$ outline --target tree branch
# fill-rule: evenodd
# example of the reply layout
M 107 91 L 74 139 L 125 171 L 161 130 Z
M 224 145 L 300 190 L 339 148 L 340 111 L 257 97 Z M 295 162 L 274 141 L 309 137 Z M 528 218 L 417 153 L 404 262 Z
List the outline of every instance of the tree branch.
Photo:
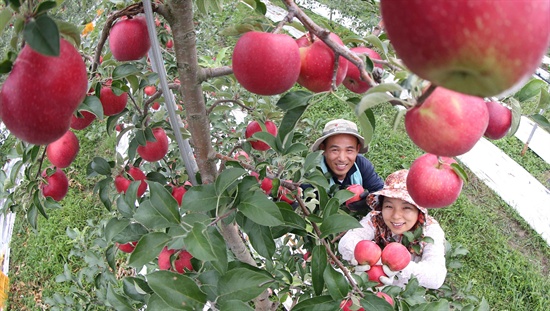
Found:
M 293 0 L 282 0 L 286 6 L 288 11 L 301 21 L 306 29 L 324 42 L 334 51 L 336 56 L 342 56 L 347 59 L 359 69 L 361 78 L 372 87 L 377 84 L 365 69 L 365 65 L 362 59 L 355 53 L 351 51 L 346 47 L 341 45 L 329 38 L 330 31 L 319 26 L 310 18 L 295 4 Z M 337 69 L 337 62 L 335 65 Z

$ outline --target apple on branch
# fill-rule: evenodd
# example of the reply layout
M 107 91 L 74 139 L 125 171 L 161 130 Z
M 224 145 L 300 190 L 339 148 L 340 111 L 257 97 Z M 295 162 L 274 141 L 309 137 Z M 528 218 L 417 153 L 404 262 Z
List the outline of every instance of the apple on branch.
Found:
M 263 131 L 261 125 L 256 121 L 251 121 L 247 126 L 245 130 L 245 136 L 247 139 L 251 138 L 254 133 Z M 262 141 L 256 140 L 251 140 L 250 143 L 253 149 L 261 151 L 265 151 L 271 148 L 269 145 Z M 264 124 L 266 129 L 268 133 L 273 134 L 271 135 L 276 136 L 278 131 L 276 124 L 270 120 L 266 120 Z
M 138 60 L 145 56 L 149 50 L 150 46 L 150 41 L 145 18 L 142 15 L 137 17 L 124 19 L 119 21 L 111 28 L 109 36 L 109 46 L 114 58 L 119 61 L 127 61 Z
M 50 197 L 56 201 L 61 201 L 66 195 L 68 191 L 69 185 L 68 179 L 65 173 L 59 168 L 55 168 L 51 174 L 51 169 L 45 169 L 41 175 L 43 180 L 40 184 L 40 189 L 44 197 Z
M 347 60 L 344 60 L 348 63 L 348 67 L 346 75 L 343 81 L 343 85 L 349 90 L 355 93 L 361 94 L 366 92 L 371 86 L 365 81 L 361 79 L 361 74 L 359 68 Z M 369 48 L 362 46 L 350 48 L 350 51 L 354 52 L 358 54 L 365 54 L 372 59 L 381 60 L 380 55 L 375 51 Z M 383 70 L 383 66 L 380 64 L 375 64 L 375 66 Z
M 423 207 L 428 208 L 439 208 L 451 205 L 456 201 L 462 189 L 463 181 L 454 171 L 450 165 L 457 162 L 451 158 L 445 157 L 441 157 L 431 154 L 424 154 L 413 161 L 408 173 L 406 182 L 408 191 L 414 202 Z
M 133 180 L 126 178 L 122 173 L 117 175 L 114 181 L 115 187 L 118 193 L 126 193 L 126 192 L 132 181 L 140 181 L 137 192 L 137 196 L 140 197 L 144 194 L 148 186 L 146 182 L 146 176 L 143 171 L 136 167 L 131 166 L 127 173 L 131 176 Z
M 297 39 L 297 44 L 301 46 L 299 49 L 300 53 L 301 65 L 299 77 L 297 82 L 304 87 L 315 93 L 329 91 L 332 89 L 332 84 L 335 68 L 334 69 L 336 59 L 334 51 L 324 42 L 318 38 L 309 39 L 305 36 L 305 40 L 301 38 Z M 338 64 L 339 64 L 336 74 L 336 86 L 340 86 L 346 75 L 348 67 L 348 63 L 344 57 L 340 56 Z M 329 38 L 338 44 L 344 46 L 342 41 L 335 33 L 330 33 Z
M 46 155 L 49 161 L 55 166 L 59 168 L 66 168 L 73 162 L 77 155 L 79 151 L 79 140 L 73 132 L 69 130 L 62 137 L 55 141 L 47 145 L 46 150 Z
M 110 85 L 106 86 L 103 86 L 100 91 L 100 98 L 99 98 L 103 108 L 103 112 L 105 116 L 111 116 L 119 113 L 123 111 L 127 104 L 128 95 L 125 91 L 119 95 L 115 94 L 112 89 Z
M 29 44 L 25 45 L 15 61 L 11 71 L 0 89 L 0 118 L 11 133 L 20 140 L 33 144 L 46 145 L 58 139 L 66 133 L 70 126 L 72 115 L 85 97 L 88 89 L 88 80 L 86 66 L 78 50 L 66 40 L 60 39 L 60 53 L 58 57 L 44 55 L 33 50 Z
M 79 112 L 80 113 L 82 117 L 80 117 L 74 114 L 71 117 L 70 128 L 71 128 L 75 130 L 81 130 L 87 127 L 96 119 L 96 115 L 90 112 L 84 110 Z
M 166 133 L 163 128 L 159 127 L 152 130 L 152 131 L 156 141 L 147 141 L 145 146 L 139 145 L 137 148 L 137 153 L 145 160 L 151 162 L 155 162 L 160 160 L 167 154 L 169 145 L 168 139 Z
M 489 115 L 489 120 L 487 128 L 483 136 L 493 140 L 497 140 L 503 138 L 509 131 L 511 127 L 512 119 L 512 113 L 510 109 L 505 106 L 500 102 L 496 101 L 487 101 L 486 104 L 488 109 Z
M 241 36 L 235 45 L 232 60 L 233 71 L 236 79 L 245 89 L 252 93 L 260 95 L 276 95 L 285 92 L 291 88 L 296 82 L 300 73 L 300 54 L 298 46 L 293 38 L 285 34 L 278 34 L 250 31 Z
M 502 1 L 496 0 L 475 1 L 463 0 L 433 0 L 428 2 L 416 0 L 380 0 L 381 14 L 389 39 L 398 56 L 413 73 L 440 86 L 460 92 L 483 97 L 495 96 L 512 90 L 523 83 L 535 72 L 547 50 L 550 43 L 550 2 L 546 0 L 535 1 L 529 0 Z
M 471 150 L 483 135 L 489 122 L 489 114 L 485 102 L 482 98 L 468 95 L 445 89 L 441 87 L 436 87 L 423 103 L 408 110 L 405 116 L 405 126 L 407 134 L 416 145 L 426 152 L 441 156 L 452 157 L 463 154 Z

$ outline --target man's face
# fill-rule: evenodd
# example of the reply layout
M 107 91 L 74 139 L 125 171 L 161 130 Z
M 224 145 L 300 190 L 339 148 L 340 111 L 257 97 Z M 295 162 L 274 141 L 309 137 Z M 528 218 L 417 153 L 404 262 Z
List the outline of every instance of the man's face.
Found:
M 324 150 L 324 154 L 325 160 L 328 166 L 339 180 L 344 179 L 347 173 L 354 164 L 359 150 L 359 144 L 357 139 L 355 136 L 347 134 L 339 134 L 328 137 L 320 146 L 320 149 Z

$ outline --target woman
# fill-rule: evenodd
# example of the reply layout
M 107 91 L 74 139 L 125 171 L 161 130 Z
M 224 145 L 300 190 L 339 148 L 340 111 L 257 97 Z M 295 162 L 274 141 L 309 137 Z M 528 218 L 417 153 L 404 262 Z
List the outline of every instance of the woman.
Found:
M 384 266 L 384 270 L 388 276 L 379 279 L 386 285 L 393 285 L 404 287 L 413 274 L 418 280 L 420 285 L 426 288 L 435 289 L 440 288 L 446 278 L 445 253 L 445 243 L 444 232 L 436 220 L 427 214 L 427 209 L 419 206 L 414 203 L 407 190 L 406 181 L 408 170 L 401 170 L 388 175 L 383 189 L 369 195 L 367 199 L 369 204 L 373 210 L 359 222 L 364 227 L 351 230 L 344 235 L 339 243 L 338 249 L 344 259 L 355 265 L 357 265 L 354 255 L 355 245 L 362 240 L 374 240 L 382 249 L 390 242 L 402 242 L 404 231 L 414 233 L 417 228 L 422 228 L 422 235 L 416 241 L 412 241 L 408 246 L 411 256 L 411 263 L 401 271 L 392 271 Z M 365 265 L 356 267 L 356 272 L 369 270 L 371 266 Z M 434 241 L 429 243 L 420 241 L 424 237 L 429 237 Z

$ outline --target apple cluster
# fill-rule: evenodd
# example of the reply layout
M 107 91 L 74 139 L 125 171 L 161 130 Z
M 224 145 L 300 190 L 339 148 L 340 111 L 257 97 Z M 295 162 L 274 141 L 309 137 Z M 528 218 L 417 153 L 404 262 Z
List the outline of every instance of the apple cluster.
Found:
M 383 250 L 374 242 L 370 240 L 361 240 L 356 245 L 354 249 L 354 257 L 359 265 L 369 265 L 370 269 L 367 272 L 369 280 L 374 282 L 378 282 L 378 286 L 384 285 L 380 282 L 379 278 L 386 275 L 383 269 L 383 265 L 386 265 L 391 271 L 401 271 L 411 262 L 411 254 L 403 244 L 396 242 L 392 242 L 385 246 Z

